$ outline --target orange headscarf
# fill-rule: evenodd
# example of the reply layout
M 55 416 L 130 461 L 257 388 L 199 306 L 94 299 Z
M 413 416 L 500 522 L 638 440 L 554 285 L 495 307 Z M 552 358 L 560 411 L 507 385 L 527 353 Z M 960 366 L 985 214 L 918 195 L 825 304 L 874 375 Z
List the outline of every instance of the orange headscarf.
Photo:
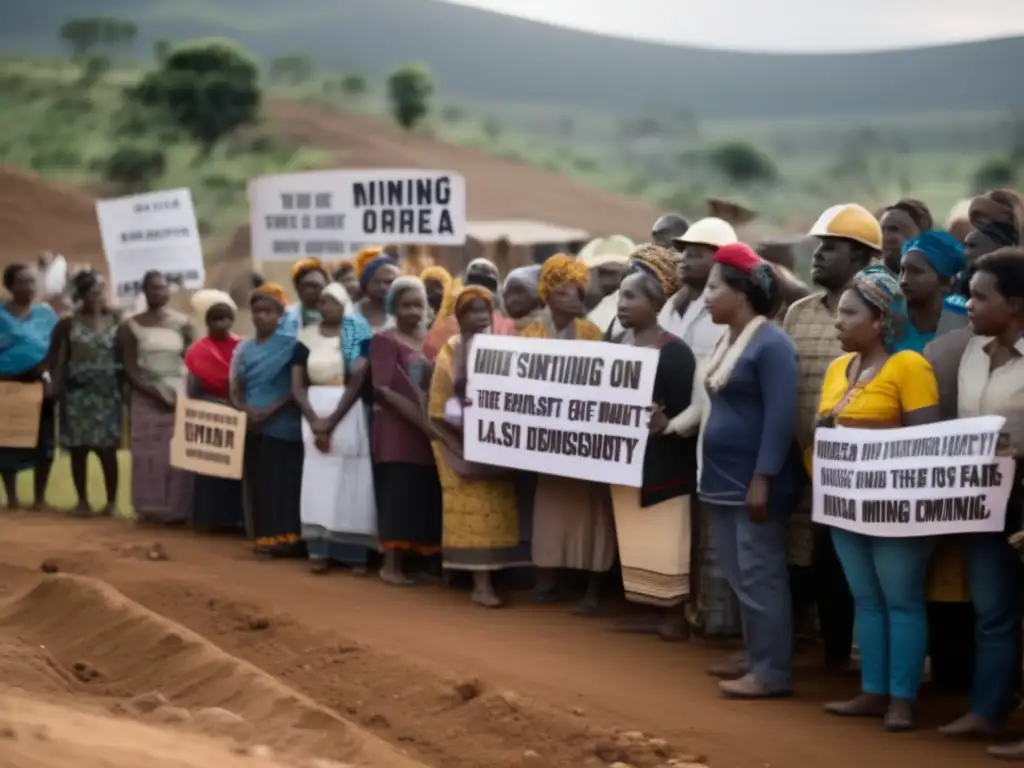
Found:
M 287 295 L 284 289 L 279 285 L 274 283 L 266 282 L 253 290 L 250 299 L 250 303 L 257 298 L 267 298 L 279 304 L 283 308 L 287 306 Z
M 452 275 L 443 267 L 438 265 L 434 265 L 423 270 L 420 275 L 420 280 L 425 284 L 429 279 L 440 283 L 443 289 L 443 298 L 438 312 L 437 319 L 452 314 L 454 296 Z
M 581 290 L 586 291 L 589 281 L 589 272 L 585 264 L 578 260 L 563 253 L 559 253 L 548 258 L 543 264 L 539 280 L 538 295 L 541 301 L 546 303 L 548 296 L 552 290 L 563 285 L 572 284 L 577 285 Z
M 383 248 L 380 246 L 363 246 L 357 253 L 353 260 L 353 264 L 357 278 L 361 275 L 367 265 L 383 254 Z
M 297 284 L 307 274 L 318 270 L 329 282 L 331 278 L 323 262 L 319 258 L 309 257 L 295 262 L 291 269 L 291 277 L 293 284 Z

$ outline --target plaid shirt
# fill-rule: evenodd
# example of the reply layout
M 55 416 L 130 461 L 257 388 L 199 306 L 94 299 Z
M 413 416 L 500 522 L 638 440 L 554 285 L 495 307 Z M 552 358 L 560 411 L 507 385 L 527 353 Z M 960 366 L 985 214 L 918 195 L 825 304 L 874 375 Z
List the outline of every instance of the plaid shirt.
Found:
M 797 301 L 788 309 L 782 327 L 789 335 L 797 348 L 798 368 L 798 391 L 796 439 L 802 453 L 813 445 L 814 428 L 817 420 L 821 386 L 828 367 L 834 359 L 843 354 L 834 325 L 835 317 L 826 305 L 826 293 L 820 292 Z M 811 521 L 811 489 L 809 484 L 789 520 L 787 549 L 790 563 L 799 566 L 811 566 L 814 550 L 814 536 Z
M 797 348 L 798 366 L 798 402 L 796 438 L 802 452 L 812 446 L 815 423 L 817 419 L 821 388 L 826 371 L 831 362 L 843 354 L 834 325 L 835 316 L 826 305 L 826 293 L 820 292 L 799 300 L 790 307 L 783 322 L 783 328 L 789 335 Z

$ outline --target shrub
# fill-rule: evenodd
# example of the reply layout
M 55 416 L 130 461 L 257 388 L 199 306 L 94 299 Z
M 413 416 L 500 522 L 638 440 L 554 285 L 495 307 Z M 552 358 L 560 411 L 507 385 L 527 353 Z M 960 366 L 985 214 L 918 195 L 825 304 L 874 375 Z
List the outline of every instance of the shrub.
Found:
M 749 184 L 775 181 L 778 175 L 774 161 L 757 147 L 742 141 L 730 141 L 722 144 L 710 151 L 709 158 L 713 166 L 730 181 L 737 184 Z
M 103 162 L 102 175 L 104 180 L 130 190 L 140 190 L 146 188 L 163 175 L 166 169 L 165 153 L 159 148 L 141 145 L 126 145 L 118 148 Z
M 983 163 L 975 172 L 972 179 L 972 193 L 979 194 L 992 189 L 1014 187 L 1016 183 L 1016 170 L 1013 164 L 1007 160 L 995 159 Z

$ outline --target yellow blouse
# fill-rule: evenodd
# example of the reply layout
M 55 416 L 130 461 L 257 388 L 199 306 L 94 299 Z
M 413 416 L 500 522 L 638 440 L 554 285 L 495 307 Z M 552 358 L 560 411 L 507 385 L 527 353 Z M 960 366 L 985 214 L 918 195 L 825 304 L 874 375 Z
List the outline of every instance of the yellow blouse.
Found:
M 573 322 L 573 340 L 598 341 L 603 340 L 604 335 L 598 326 L 588 320 L 581 318 L 576 318 Z M 547 327 L 543 319 L 537 319 L 523 330 L 520 335 L 525 338 L 554 338 Z
M 928 361 L 917 352 L 906 350 L 892 354 L 875 377 L 858 390 L 837 416 L 837 423 L 864 421 L 899 423 L 903 414 L 939 404 L 938 387 L 934 373 Z M 847 375 L 849 367 L 854 357 L 853 353 L 840 356 L 830 364 L 823 381 L 818 411 L 820 417 L 828 415 L 844 397 L 850 385 Z

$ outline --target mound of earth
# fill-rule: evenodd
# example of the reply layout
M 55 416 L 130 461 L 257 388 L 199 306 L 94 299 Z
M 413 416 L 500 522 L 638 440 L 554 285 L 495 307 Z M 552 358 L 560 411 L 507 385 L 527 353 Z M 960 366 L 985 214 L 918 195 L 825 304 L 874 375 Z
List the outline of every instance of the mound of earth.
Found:
M 71 264 L 85 262 L 104 269 L 106 264 L 95 213 L 95 200 L 87 193 L 57 184 L 12 167 L 0 166 L 0 257 L 0 266 L 19 261 L 32 263 L 42 249 L 63 253 Z
M 27 587 L 0 601 L 0 686 L 76 706 L 104 706 L 108 715 L 157 723 L 203 736 L 233 739 L 239 749 L 257 747 L 290 762 L 327 759 L 353 765 L 422 768 L 394 748 L 250 664 L 228 654 L 200 636 L 136 604 L 103 582 L 84 577 L 59 574 L 37 578 Z M 50 765 L 44 760 L 29 763 L 34 750 L 47 750 L 53 765 L 66 765 L 59 756 L 80 747 L 102 754 L 119 725 L 90 724 L 87 715 L 56 715 L 61 735 L 41 746 L 31 737 L 33 717 L 19 706 L 0 706 L 0 740 L 5 733 L 25 750 L 24 766 Z M 141 729 L 126 738 L 128 750 L 136 750 L 136 762 L 122 765 L 183 766 L 230 765 L 226 762 L 203 762 L 215 745 L 196 740 L 194 761 L 171 749 L 171 739 L 154 741 L 153 762 L 140 760 L 152 734 Z

